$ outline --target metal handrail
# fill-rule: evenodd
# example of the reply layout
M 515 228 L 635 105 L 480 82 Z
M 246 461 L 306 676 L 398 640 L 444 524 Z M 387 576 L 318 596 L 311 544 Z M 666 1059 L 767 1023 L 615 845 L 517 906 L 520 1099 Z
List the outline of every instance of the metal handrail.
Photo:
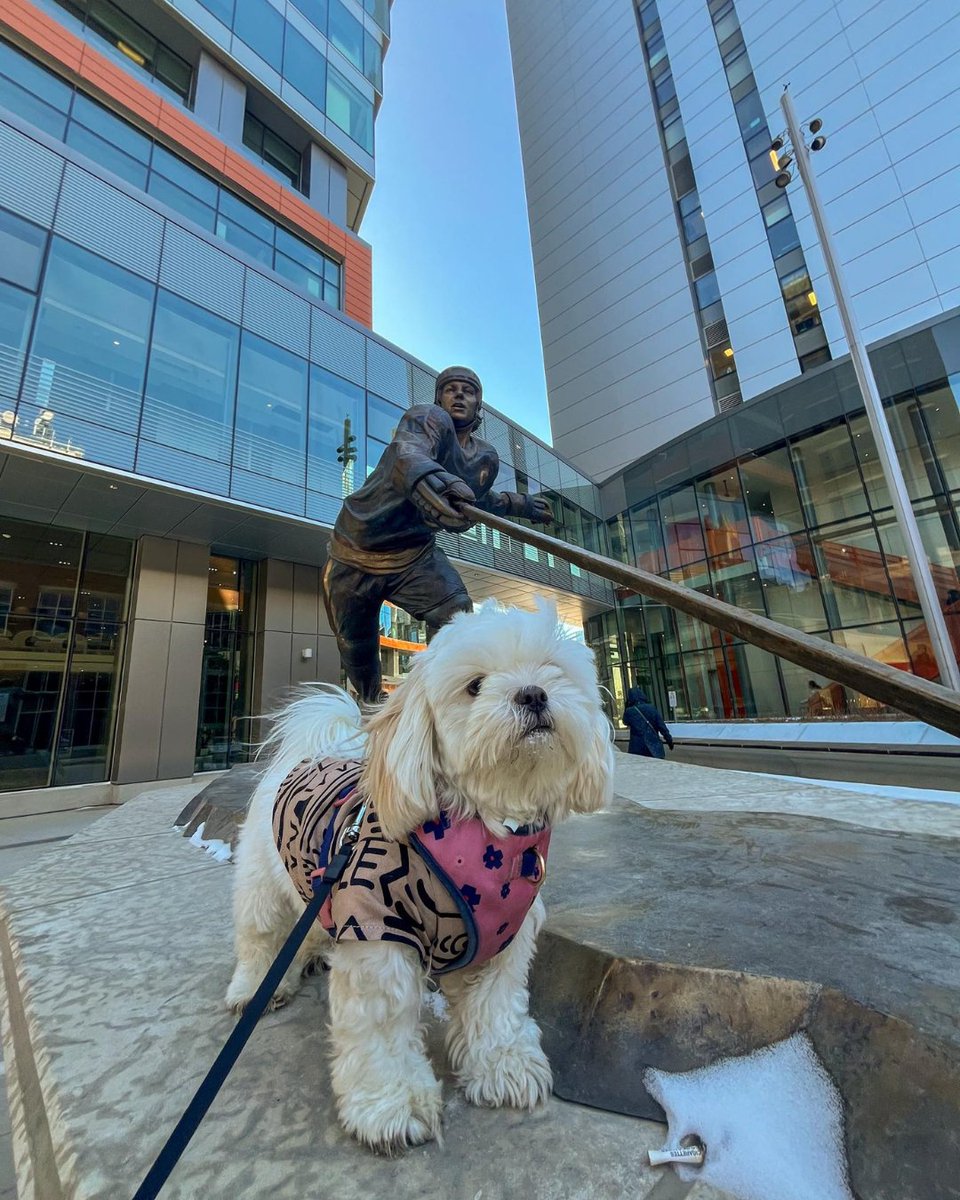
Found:
M 960 692 L 954 691 L 730 604 L 692 590 L 651 573 L 567 543 L 549 535 L 465 504 L 461 509 L 471 520 L 476 521 L 682 612 L 789 661 L 812 670 L 956 736 L 960 736 Z

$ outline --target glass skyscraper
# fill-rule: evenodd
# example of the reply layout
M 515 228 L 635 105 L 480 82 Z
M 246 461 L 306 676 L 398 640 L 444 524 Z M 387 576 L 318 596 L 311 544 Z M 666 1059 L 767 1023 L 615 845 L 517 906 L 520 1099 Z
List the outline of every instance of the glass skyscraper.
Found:
M 822 118 L 828 145 L 813 163 L 890 420 L 954 649 L 960 654 L 960 477 L 960 308 L 960 125 L 951 70 L 960 48 L 960 17 L 935 0 L 906 9 L 891 2 L 816 0 L 797 7 L 778 0 L 612 0 L 600 6 L 558 0 L 547 22 L 536 0 L 506 0 L 552 426 L 556 447 L 597 480 L 615 554 L 655 572 L 930 679 L 938 675 L 800 181 L 778 188 L 770 144 L 783 128 L 778 97 L 787 82 L 803 119 Z M 867 700 L 662 607 L 622 594 L 616 607 L 587 623 L 615 695 L 637 677 L 676 720 L 892 716 Z

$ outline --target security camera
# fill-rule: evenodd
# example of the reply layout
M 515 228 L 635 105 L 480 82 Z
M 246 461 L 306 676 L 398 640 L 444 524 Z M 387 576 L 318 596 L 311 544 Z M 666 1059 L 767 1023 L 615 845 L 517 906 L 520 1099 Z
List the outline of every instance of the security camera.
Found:
M 827 141 L 826 135 L 817 135 L 810 144 L 810 150 L 815 152 L 823 149 Z
M 788 170 L 783 170 L 775 177 L 775 185 L 779 188 L 784 188 L 792 181 L 792 173 Z
M 810 122 L 809 127 L 810 132 L 815 135 L 819 132 L 823 125 L 821 118 L 815 118 Z

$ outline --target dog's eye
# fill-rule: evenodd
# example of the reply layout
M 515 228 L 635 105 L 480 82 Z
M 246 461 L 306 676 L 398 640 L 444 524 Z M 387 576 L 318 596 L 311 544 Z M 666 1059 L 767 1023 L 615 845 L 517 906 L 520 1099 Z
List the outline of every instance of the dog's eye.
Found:
M 468 684 L 466 690 L 469 695 L 476 696 L 479 694 L 483 681 L 483 677 L 477 677 Z

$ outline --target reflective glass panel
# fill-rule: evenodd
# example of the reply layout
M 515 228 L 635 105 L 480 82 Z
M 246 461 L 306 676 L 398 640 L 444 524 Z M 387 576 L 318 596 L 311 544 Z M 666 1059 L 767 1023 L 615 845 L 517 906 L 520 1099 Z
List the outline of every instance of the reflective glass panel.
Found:
M 660 496 L 668 568 L 673 568 L 705 558 L 706 550 L 698 510 L 698 504 L 693 486 Z
M 161 291 L 157 303 L 141 433 L 141 437 L 223 463 L 229 462 L 237 373 L 239 328 L 171 293 Z
M 132 434 L 137 431 L 145 367 L 147 340 L 155 290 L 153 284 L 56 236 L 52 243 L 42 292 L 32 351 L 32 370 L 27 393 L 38 409 L 37 416 L 47 422 L 51 440 L 55 440 L 52 426 L 61 440 L 70 434 L 72 417 Z M 89 441 L 89 431 L 81 430 L 73 440 Z
M 372 394 L 368 394 L 368 431 L 369 435 L 388 443 L 393 439 L 397 426 L 405 411 L 403 408 Z
M 637 566 L 652 573 L 658 574 L 666 569 L 666 559 L 657 504 L 655 500 L 645 504 L 636 506 L 630 510 L 630 523 Z
M 810 533 L 814 562 L 820 581 L 831 626 L 835 628 L 897 619 L 897 607 L 886 571 L 886 565 L 872 522 L 864 518 Z
M 278 71 L 281 71 L 284 30 L 284 21 L 279 11 L 265 0 L 242 0 L 237 4 L 233 27 L 236 34 L 252 49 Z
M 753 541 L 759 542 L 803 528 L 804 520 L 794 474 L 786 449 L 775 449 L 759 456 L 741 461 L 740 468 L 745 504 L 747 509 Z
M 66 124 L 66 114 L 69 108 L 72 90 L 67 84 L 4 41 L 0 40 L 0 104 L 54 137 L 62 138 Z
M 849 430 L 845 423 L 795 442 L 792 448 L 793 458 L 802 497 L 811 525 L 825 523 L 868 511 L 869 505 L 857 465 Z
M 328 117 L 365 150 L 369 153 L 373 154 L 373 111 L 372 102 L 368 100 L 333 67 L 329 65 L 327 75 L 327 91 L 325 108 Z
M 15 418 L 12 407 L 19 392 L 27 340 L 35 302 L 33 294 L 0 282 L 0 402 L 4 410 L 0 414 L 0 438 L 10 438 L 13 434 Z
M 315 366 L 310 367 L 309 446 L 307 468 L 307 487 L 312 490 L 340 498 L 350 494 L 365 479 L 364 460 L 363 418 L 365 395 L 363 389 Z
M 318 48 L 311 43 L 294 28 L 287 24 L 284 49 L 284 74 L 291 84 L 322 111 L 325 105 L 326 89 L 326 60 Z
M 329 13 L 328 36 L 331 43 L 359 70 L 363 70 L 363 26 L 347 10 L 340 0 L 329 0 Z
M 45 230 L 4 209 L 0 209 L 0 278 L 34 292 L 38 285 L 43 252 L 46 244 L 47 235 Z
M 241 350 L 233 465 L 259 474 L 302 485 L 304 481 L 307 393 L 307 362 L 259 337 L 244 331 Z
M 816 566 L 808 536 L 802 532 L 789 537 L 776 539 L 757 545 L 754 552 L 757 571 L 759 575 L 769 617 L 793 627 L 808 631 L 825 629 L 828 624 L 820 592 Z

